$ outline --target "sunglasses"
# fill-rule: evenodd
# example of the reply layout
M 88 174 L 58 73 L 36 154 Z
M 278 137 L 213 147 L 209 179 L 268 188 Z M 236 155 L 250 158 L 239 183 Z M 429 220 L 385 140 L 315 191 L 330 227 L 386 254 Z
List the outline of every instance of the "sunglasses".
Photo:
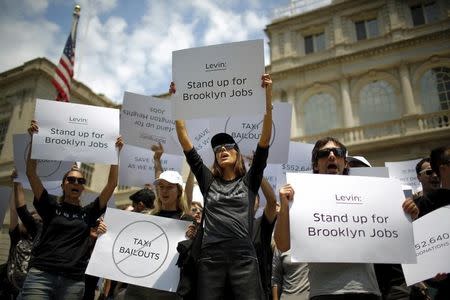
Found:
M 214 153 L 216 153 L 220 152 L 222 148 L 225 148 L 226 150 L 230 150 L 235 148 L 236 146 L 236 144 L 234 143 L 227 143 L 229 144 L 224 144 L 215 146 L 213 149 Z
M 86 183 L 86 179 L 85 178 L 81 178 L 70 176 L 69 175 L 66 179 L 68 183 L 73 184 L 78 183 L 76 184 L 84 185 Z
M 435 172 L 431 169 L 424 169 L 426 170 L 422 170 L 418 173 L 423 174 L 425 173 L 427 176 L 430 176 Z
M 340 148 L 324 148 L 326 149 L 322 149 L 317 152 L 317 157 L 318 159 L 325 158 L 329 157 L 329 155 L 332 151 L 334 155 L 334 156 L 342 158 L 345 157 L 346 154 L 344 149 Z

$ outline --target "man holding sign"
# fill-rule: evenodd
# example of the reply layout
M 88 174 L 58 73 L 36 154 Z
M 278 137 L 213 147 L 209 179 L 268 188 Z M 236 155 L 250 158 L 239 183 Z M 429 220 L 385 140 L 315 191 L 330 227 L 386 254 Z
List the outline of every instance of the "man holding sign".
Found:
M 310 299 L 379 299 L 380 293 L 376 279 L 373 264 L 363 263 L 309 263 L 310 273 L 309 272 L 310 290 Z M 348 169 L 346 163 L 346 156 L 347 150 L 345 146 L 337 140 L 331 137 L 327 137 L 316 142 L 312 152 L 312 162 L 313 172 L 317 174 L 344 175 L 348 174 Z M 294 191 L 291 185 L 287 184 L 280 189 L 280 197 L 281 205 L 277 225 L 275 231 L 275 239 L 278 249 L 283 252 L 289 250 L 291 246 L 290 238 L 289 211 L 289 201 L 293 200 Z M 417 217 L 418 211 L 412 200 L 404 201 L 403 207 L 404 211 Z M 306 199 L 302 199 L 299 201 L 306 201 Z

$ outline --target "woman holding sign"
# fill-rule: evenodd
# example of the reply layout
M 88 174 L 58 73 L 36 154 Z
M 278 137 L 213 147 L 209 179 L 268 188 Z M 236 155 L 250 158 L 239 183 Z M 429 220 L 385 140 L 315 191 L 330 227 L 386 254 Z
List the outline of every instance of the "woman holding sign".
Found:
M 88 262 L 90 241 L 89 236 L 91 227 L 95 226 L 96 221 L 105 210 L 108 201 L 113 193 L 118 181 L 118 165 L 111 165 L 107 184 L 95 201 L 86 206 L 82 207 L 80 203 L 80 197 L 83 191 L 86 180 L 78 168 L 73 168 L 64 175 L 61 184 L 64 195 L 59 199 L 48 194 L 37 174 L 37 162 L 31 158 L 31 146 L 28 155 L 26 173 L 34 195 L 34 205 L 43 221 L 43 227 L 38 242 L 33 246 L 32 257 L 29 264 L 30 268 L 21 293 L 21 299 L 82 299 L 84 291 L 84 274 Z M 38 124 L 33 120 L 28 130 L 31 136 L 38 131 Z M 124 144 L 120 136 L 116 142 L 116 147 L 120 150 Z
M 272 122 L 272 95 L 271 91 L 272 81 L 269 75 L 265 74 L 262 78 L 262 87 L 266 89 L 266 109 L 261 136 L 256 149 L 250 169 L 246 172 L 242 155 L 233 137 L 225 133 L 216 134 L 210 141 L 215 155 L 215 160 L 211 170 L 205 165 L 195 149 L 189 137 L 183 120 L 176 120 L 176 128 L 179 141 L 184 151 L 189 165 L 197 180 L 205 202 L 205 210 L 204 233 L 202 241 L 200 258 L 197 264 L 198 270 L 197 299 L 221 299 L 225 298 L 244 299 L 262 299 L 263 296 L 256 253 L 252 242 L 253 210 L 256 196 L 260 186 L 268 154 Z M 175 85 L 171 84 L 171 92 L 175 92 Z

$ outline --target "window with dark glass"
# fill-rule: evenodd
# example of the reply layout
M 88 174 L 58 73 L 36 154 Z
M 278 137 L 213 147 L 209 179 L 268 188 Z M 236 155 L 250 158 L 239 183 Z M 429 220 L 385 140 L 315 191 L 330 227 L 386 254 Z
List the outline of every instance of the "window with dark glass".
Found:
M 369 19 L 371 20 L 367 20 L 355 22 L 355 27 L 357 40 L 364 40 L 366 39 L 375 37 L 379 35 L 377 19 Z
M 325 49 L 325 37 L 324 33 L 320 33 L 318 34 L 306 36 L 304 38 L 305 50 L 305 54 L 307 54 L 320 51 Z
M 413 6 L 410 7 L 413 24 L 415 26 L 424 25 L 422 24 L 431 23 L 439 20 L 439 10 L 438 6 L 436 2 L 431 2 L 429 3 L 421 4 Z

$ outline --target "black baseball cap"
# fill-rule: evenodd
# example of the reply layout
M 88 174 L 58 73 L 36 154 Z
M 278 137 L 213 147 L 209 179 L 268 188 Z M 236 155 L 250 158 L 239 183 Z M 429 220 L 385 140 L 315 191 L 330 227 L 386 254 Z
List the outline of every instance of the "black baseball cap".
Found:
M 226 133 L 218 133 L 211 138 L 211 145 L 213 150 L 216 146 L 227 144 L 235 144 L 235 148 L 238 150 L 239 150 L 238 145 L 231 135 L 230 135 Z

